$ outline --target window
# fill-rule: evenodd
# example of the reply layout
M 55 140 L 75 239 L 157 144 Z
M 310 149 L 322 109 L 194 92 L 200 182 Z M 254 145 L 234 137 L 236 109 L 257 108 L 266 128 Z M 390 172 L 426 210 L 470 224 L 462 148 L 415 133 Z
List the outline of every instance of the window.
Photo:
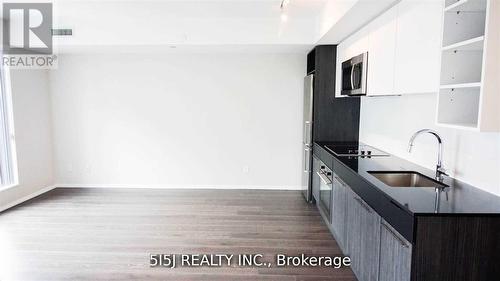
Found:
M 17 179 L 16 164 L 14 150 L 15 147 L 14 142 L 12 121 L 10 92 L 9 89 L 8 84 L 9 75 L 0 64 L 0 187 L 10 186 L 17 183 Z

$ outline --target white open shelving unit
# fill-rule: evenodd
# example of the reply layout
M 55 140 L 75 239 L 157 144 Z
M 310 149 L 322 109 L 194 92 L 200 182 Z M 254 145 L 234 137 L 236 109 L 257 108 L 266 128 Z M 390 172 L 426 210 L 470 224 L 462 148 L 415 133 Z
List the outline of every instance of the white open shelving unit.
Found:
M 440 90 L 438 96 L 437 123 L 438 125 L 456 128 L 483 131 L 497 131 L 500 121 L 498 113 L 500 109 L 500 101 L 497 81 L 485 81 L 485 71 L 496 72 L 497 77 L 499 68 L 491 68 L 491 64 L 486 64 L 486 59 L 492 59 L 498 61 L 498 50 L 491 50 L 487 53 L 485 48 L 499 48 L 497 35 L 488 37 L 489 33 L 499 32 L 498 27 L 490 25 L 497 23 L 498 12 L 494 13 L 490 10 L 500 8 L 497 3 L 489 3 L 498 0 L 445 0 L 442 46 Z M 484 106 L 484 102 L 499 102 L 496 112 L 489 112 L 492 105 Z M 487 87 L 489 91 L 485 90 L 485 83 L 494 83 Z M 481 123 L 484 118 L 488 118 L 487 122 Z M 492 95 L 486 99 L 484 95 Z

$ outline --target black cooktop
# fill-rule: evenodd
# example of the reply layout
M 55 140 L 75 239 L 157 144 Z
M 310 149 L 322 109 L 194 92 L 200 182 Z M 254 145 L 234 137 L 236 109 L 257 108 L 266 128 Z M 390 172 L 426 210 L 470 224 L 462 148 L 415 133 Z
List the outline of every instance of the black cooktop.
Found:
M 336 156 L 359 157 L 372 157 L 385 156 L 389 156 L 389 154 L 385 152 L 371 146 L 365 144 L 357 143 L 350 144 L 333 144 L 325 145 L 325 148 Z

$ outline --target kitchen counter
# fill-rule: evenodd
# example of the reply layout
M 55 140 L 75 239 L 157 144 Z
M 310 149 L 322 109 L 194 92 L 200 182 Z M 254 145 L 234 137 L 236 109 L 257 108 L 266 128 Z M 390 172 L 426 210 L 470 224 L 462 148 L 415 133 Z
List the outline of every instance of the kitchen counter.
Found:
M 345 181 L 349 183 L 358 194 L 364 198 L 363 193 L 372 194 L 369 189 L 374 189 L 378 191 L 389 200 L 397 205 L 411 215 L 442 215 L 465 214 L 500 215 L 500 197 L 450 177 L 445 177 L 444 183 L 450 187 L 441 192 L 438 200 L 434 188 L 421 188 L 393 187 L 386 185 L 367 172 L 372 171 L 415 171 L 431 178 L 435 177 L 435 171 L 427 169 L 405 160 L 392 155 L 386 156 L 367 158 L 355 157 L 339 157 L 335 156 L 326 149 L 325 145 L 333 143 L 315 143 L 315 147 L 321 155 L 329 154 L 333 159 L 333 170 Z M 370 204 L 372 200 L 379 196 L 368 196 L 365 200 Z
M 380 181 L 368 172 L 374 171 L 385 172 L 395 172 L 414 171 L 433 179 L 436 171 L 427 169 L 393 155 L 368 157 L 368 155 L 385 155 L 382 151 L 356 143 L 331 143 L 315 142 L 313 146 L 314 168 L 319 175 L 322 164 L 328 166 L 332 172 L 330 215 L 322 215 L 336 237 L 340 238 L 340 244 L 360 267 L 354 268 L 363 274 L 375 260 L 374 276 L 384 276 L 383 280 L 393 280 L 394 276 L 402 280 L 428 281 L 461 280 L 473 281 L 480 280 L 489 281 L 494 276 L 499 276 L 500 272 L 498 265 L 500 249 L 500 197 L 486 192 L 470 185 L 449 177 L 444 178 L 444 184 L 449 186 L 444 191 L 436 193 L 435 187 L 392 187 Z M 356 153 L 366 156 L 337 156 L 325 146 L 331 144 L 336 152 L 341 154 Z M 392 273 L 402 270 L 401 276 Z
M 367 172 L 372 171 L 414 171 L 434 179 L 435 172 L 395 156 L 379 156 L 371 158 L 336 156 L 327 149 L 324 145 L 340 143 L 315 142 L 313 148 L 314 157 L 318 158 L 326 165 L 353 191 L 372 208 L 387 222 L 411 243 L 415 243 L 415 232 L 420 221 L 427 216 L 443 220 L 447 217 L 461 218 L 465 217 L 484 218 L 491 217 L 500 218 L 500 197 L 494 195 L 450 177 L 445 177 L 444 183 L 449 187 L 437 195 L 435 188 L 423 187 L 412 188 L 404 187 L 390 187 Z

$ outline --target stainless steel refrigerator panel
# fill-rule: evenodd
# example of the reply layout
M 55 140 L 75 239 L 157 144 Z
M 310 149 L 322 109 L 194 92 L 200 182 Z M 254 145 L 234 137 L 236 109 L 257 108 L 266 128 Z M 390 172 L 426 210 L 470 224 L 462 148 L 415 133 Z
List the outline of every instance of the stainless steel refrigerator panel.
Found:
M 311 180 L 312 180 L 311 176 L 312 170 L 312 148 L 305 144 L 303 146 L 302 171 L 302 191 L 305 198 L 307 202 L 312 202 L 312 185 Z
M 312 179 L 311 175 L 312 165 L 312 146 L 313 138 L 312 140 L 313 108 L 313 75 L 309 75 L 304 78 L 304 93 L 303 116 L 303 144 L 302 175 L 302 190 L 305 198 L 307 202 L 313 202 L 312 191 Z
M 308 144 L 312 144 L 312 139 L 313 105 L 313 75 L 309 75 L 304 78 L 304 93 L 303 116 L 303 143 Z

